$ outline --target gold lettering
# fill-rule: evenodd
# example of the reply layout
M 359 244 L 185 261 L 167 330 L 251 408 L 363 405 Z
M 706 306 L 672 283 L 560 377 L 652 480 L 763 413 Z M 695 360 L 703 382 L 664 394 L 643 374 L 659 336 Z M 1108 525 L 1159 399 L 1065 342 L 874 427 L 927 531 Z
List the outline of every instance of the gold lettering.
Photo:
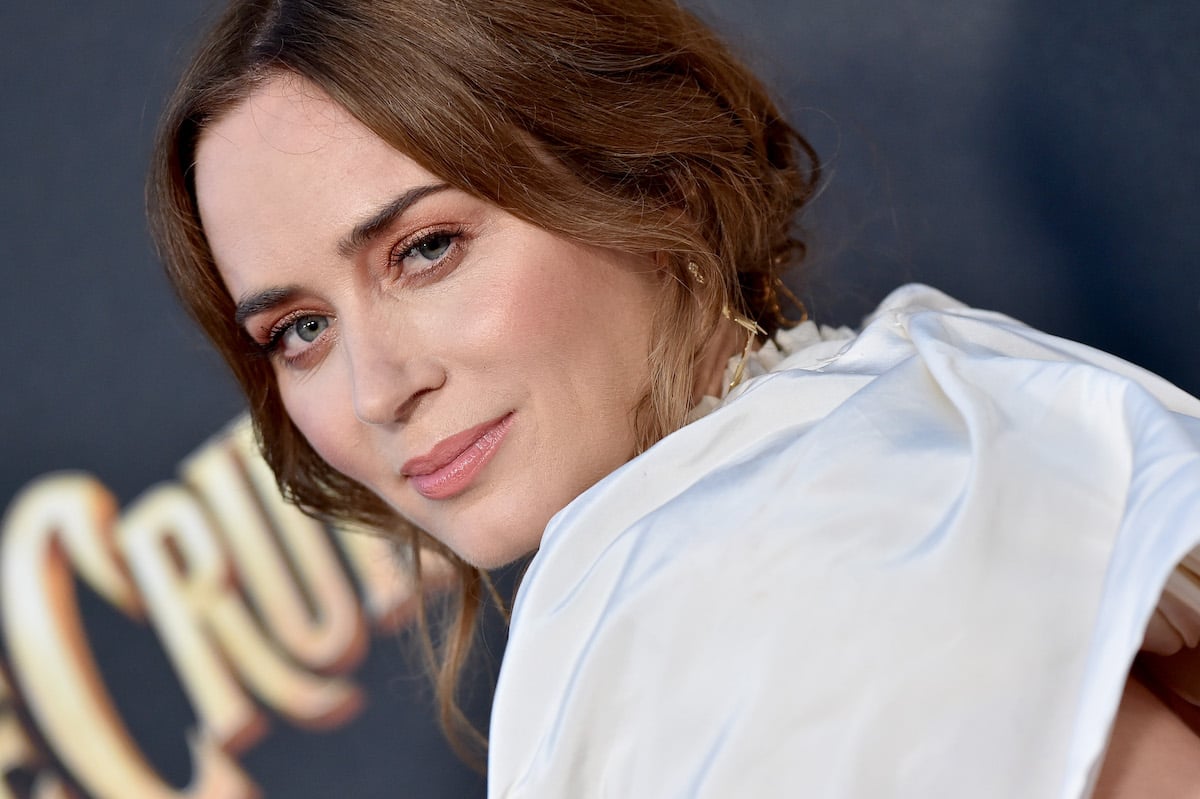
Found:
M 59 777 L 53 774 L 42 772 L 37 777 L 32 787 L 31 799 L 76 799 L 76 792 L 68 790 Z
M 420 550 L 419 555 L 405 551 L 405 547 L 383 538 L 378 532 L 349 527 L 334 530 L 334 534 L 362 588 L 365 609 L 377 628 L 384 632 L 396 631 L 411 622 L 416 611 L 418 587 L 412 558 L 420 556 L 425 589 L 427 593 L 448 587 L 454 579 L 453 569 L 446 559 L 427 550 Z
M 365 610 L 378 629 L 389 632 L 398 630 L 411 620 L 416 608 L 416 583 L 411 569 L 405 567 L 402 556 L 395 545 L 373 533 L 347 528 L 334 530 L 334 535 L 362 589 Z
M 75 597 L 72 566 L 103 596 L 129 613 L 140 609 L 137 593 L 114 554 L 112 523 L 116 503 L 102 485 L 86 475 L 48 476 L 29 487 L 12 502 L 0 536 L 0 593 L 5 637 L 15 680 L 30 712 L 59 758 L 88 792 L 98 799 L 248 799 L 256 795 L 255 787 L 221 749 L 205 738 L 191 742 L 196 771 L 190 786 L 181 793 L 161 781 L 144 758 L 118 717 L 91 655 Z M 46 774 L 34 785 L 36 799 L 66 799 L 66 791 L 55 777 Z
M 205 727 L 225 747 L 242 747 L 261 734 L 263 719 L 225 664 L 229 664 L 250 690 L 265 703 L 299 724 L 320 725 L 338 724 L 359 708 L 362 693 L 346 680 L 319 677 L 297 668 L 267 640 L 245 603 L 207 517 L 194 496 L 179 485 L 164 485 L 148 494 L 128 511 L 120 525 L 119 542 L 143 592 L 150 616 Z
M 0 799 L 10 799 L 12 790 L 4 775 L 17 771 L 33 777 L 30 799 L 77 799 L 23 725 L 31 718 L 58 760 L 92 799 L 255 799 L 259 790 L 230 755 L 264 735 L 267 723 L 254 697 L 298 725 L 325 727 L 341 724 L 361 706 L 362 692 L 342 675 L 361 660 L 368 644 L 367 623 L 389 632 L 409 622 L 417 600 L 411 558 L 385 539 L 360 531 L 328 530 L 285 501 L 255 447 L 245 418 L 183 463 L 185 485 L 165 484 L 146 493 L 119 519 L 112 494 L 87 474 L 61 474 L 42 478 L 14 499 L 0 529 L 0 620 L 11 661 L 12 687 L 0 663 Z M 118 716 L 92 656 L 74 590 L 76 576 L 127 617 L 151 622 L 200 721 L 188 740 L 193 762 L 193 780 L 181 791 L 161 781 Z M 453 570 L 443 558 L 420 552 L 426 585 L 436 587 L 453 579 Z M 19 714 L 14 707 L 18 694 L 26 698 Z
M 10 687 L 3 673 L 0 671 L 0 799 L 17 799 L 8 786 L 7 775 L 18 769 L 35 770 L 39 764 L 40 759 L 36 750 L 21 725 L 13 704 L 14 700 Z
M 23 727 L 15 706 L 16 698 L 4 673 L 0 670 L 0 799 L 18 799 L 6 778 L 16 770 L 23 770 L 34 777 L 30 799 L 74 799 L 75 794 L 67 789 L 59 775 L 50 770 L 47 765 L 48 759 L 38 750 Z
M 343 671 L 360 661 L 366 650 L 367 630 L 358 599 L 323 525 L 307 516 L 283 499 L 268 467 L 258 454 L 249 425 L 243 422 L 231 430 L 228 437 L 200 451 L 183 465 L 184 477 L 208 503 L 223 533 L 242 586 L 268 631 L 287 653 L 310 669 L 327 674 Z

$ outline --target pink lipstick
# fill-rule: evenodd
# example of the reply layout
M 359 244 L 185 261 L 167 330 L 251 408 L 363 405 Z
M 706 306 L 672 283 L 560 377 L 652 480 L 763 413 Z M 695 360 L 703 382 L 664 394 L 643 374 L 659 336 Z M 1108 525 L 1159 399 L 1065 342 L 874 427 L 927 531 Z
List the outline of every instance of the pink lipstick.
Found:
M 426 498 L 438 500 L 450 498 L 467 489 L 475 477 L 489 461 L 499 447 L 512 423 L 513 413 L 449 436 L 438 443 L 426 454 L 406 461 L 401 468 L 401 473 L 410 479 L 415 490 Z

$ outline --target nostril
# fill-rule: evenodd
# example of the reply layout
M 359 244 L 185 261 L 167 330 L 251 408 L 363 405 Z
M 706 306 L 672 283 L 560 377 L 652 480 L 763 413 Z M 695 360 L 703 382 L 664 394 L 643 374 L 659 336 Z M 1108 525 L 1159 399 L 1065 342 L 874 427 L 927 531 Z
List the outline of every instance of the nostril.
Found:
M 409 420 L 423 400 L 425 396 L 434 390 L 433 388 L 426 388 L 418 391 L 402 403 L 395 413 L 396 421 L 405 422 Z

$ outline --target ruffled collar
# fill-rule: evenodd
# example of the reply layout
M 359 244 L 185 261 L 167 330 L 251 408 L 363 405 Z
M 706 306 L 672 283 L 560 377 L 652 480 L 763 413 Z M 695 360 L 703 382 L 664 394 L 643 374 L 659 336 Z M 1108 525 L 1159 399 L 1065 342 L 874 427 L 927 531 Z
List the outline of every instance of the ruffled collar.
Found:
M 851 328 L 820 325 L 810 320 L 791 328 L 779 330 L 756 350 L 747 355 L 742 382 L 732 390 L 728 388 L 742 355 L 738 352 L 728 360 L 722 379 L 722 392 L 720 396 L 705 395 L 689 412 L 688 423 L 703 417 L 742 391 L 755 378 L 780 369 L 787 361 L 789 366 L 802 366 L 797 361 L 802 359 L 809 368 L 814 368 L 836 356 L 856 334 Z

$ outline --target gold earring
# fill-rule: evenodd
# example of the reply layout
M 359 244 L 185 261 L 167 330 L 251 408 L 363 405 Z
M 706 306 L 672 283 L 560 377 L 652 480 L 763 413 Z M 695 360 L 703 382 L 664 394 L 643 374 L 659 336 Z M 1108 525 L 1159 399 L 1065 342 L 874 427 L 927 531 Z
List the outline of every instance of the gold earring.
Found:
M 808 321 L 810 317 L 806 304 L 793 293 L 779 276 L 775 275 L 772 283 L 768 285 L 768 299 L 767 304 L 769 309 L 779 325 L 785 327 L 793 327 Z M 800 318 L 796 320 L 790 319 L 783 313 L 780 302 L 780 294 L 784 295 L 800 313 Z
M 747 331 L 747 339 L 740 359 L 735 369 L 727 390 L 731 390 L 741 383 L 744 376 L 745 367 L 754 342 L 756 335 L 766 335 L 766 331 L 754 321 L 739 313 L 733 312 L 727 305 L 721 310 L 724 316 Z

